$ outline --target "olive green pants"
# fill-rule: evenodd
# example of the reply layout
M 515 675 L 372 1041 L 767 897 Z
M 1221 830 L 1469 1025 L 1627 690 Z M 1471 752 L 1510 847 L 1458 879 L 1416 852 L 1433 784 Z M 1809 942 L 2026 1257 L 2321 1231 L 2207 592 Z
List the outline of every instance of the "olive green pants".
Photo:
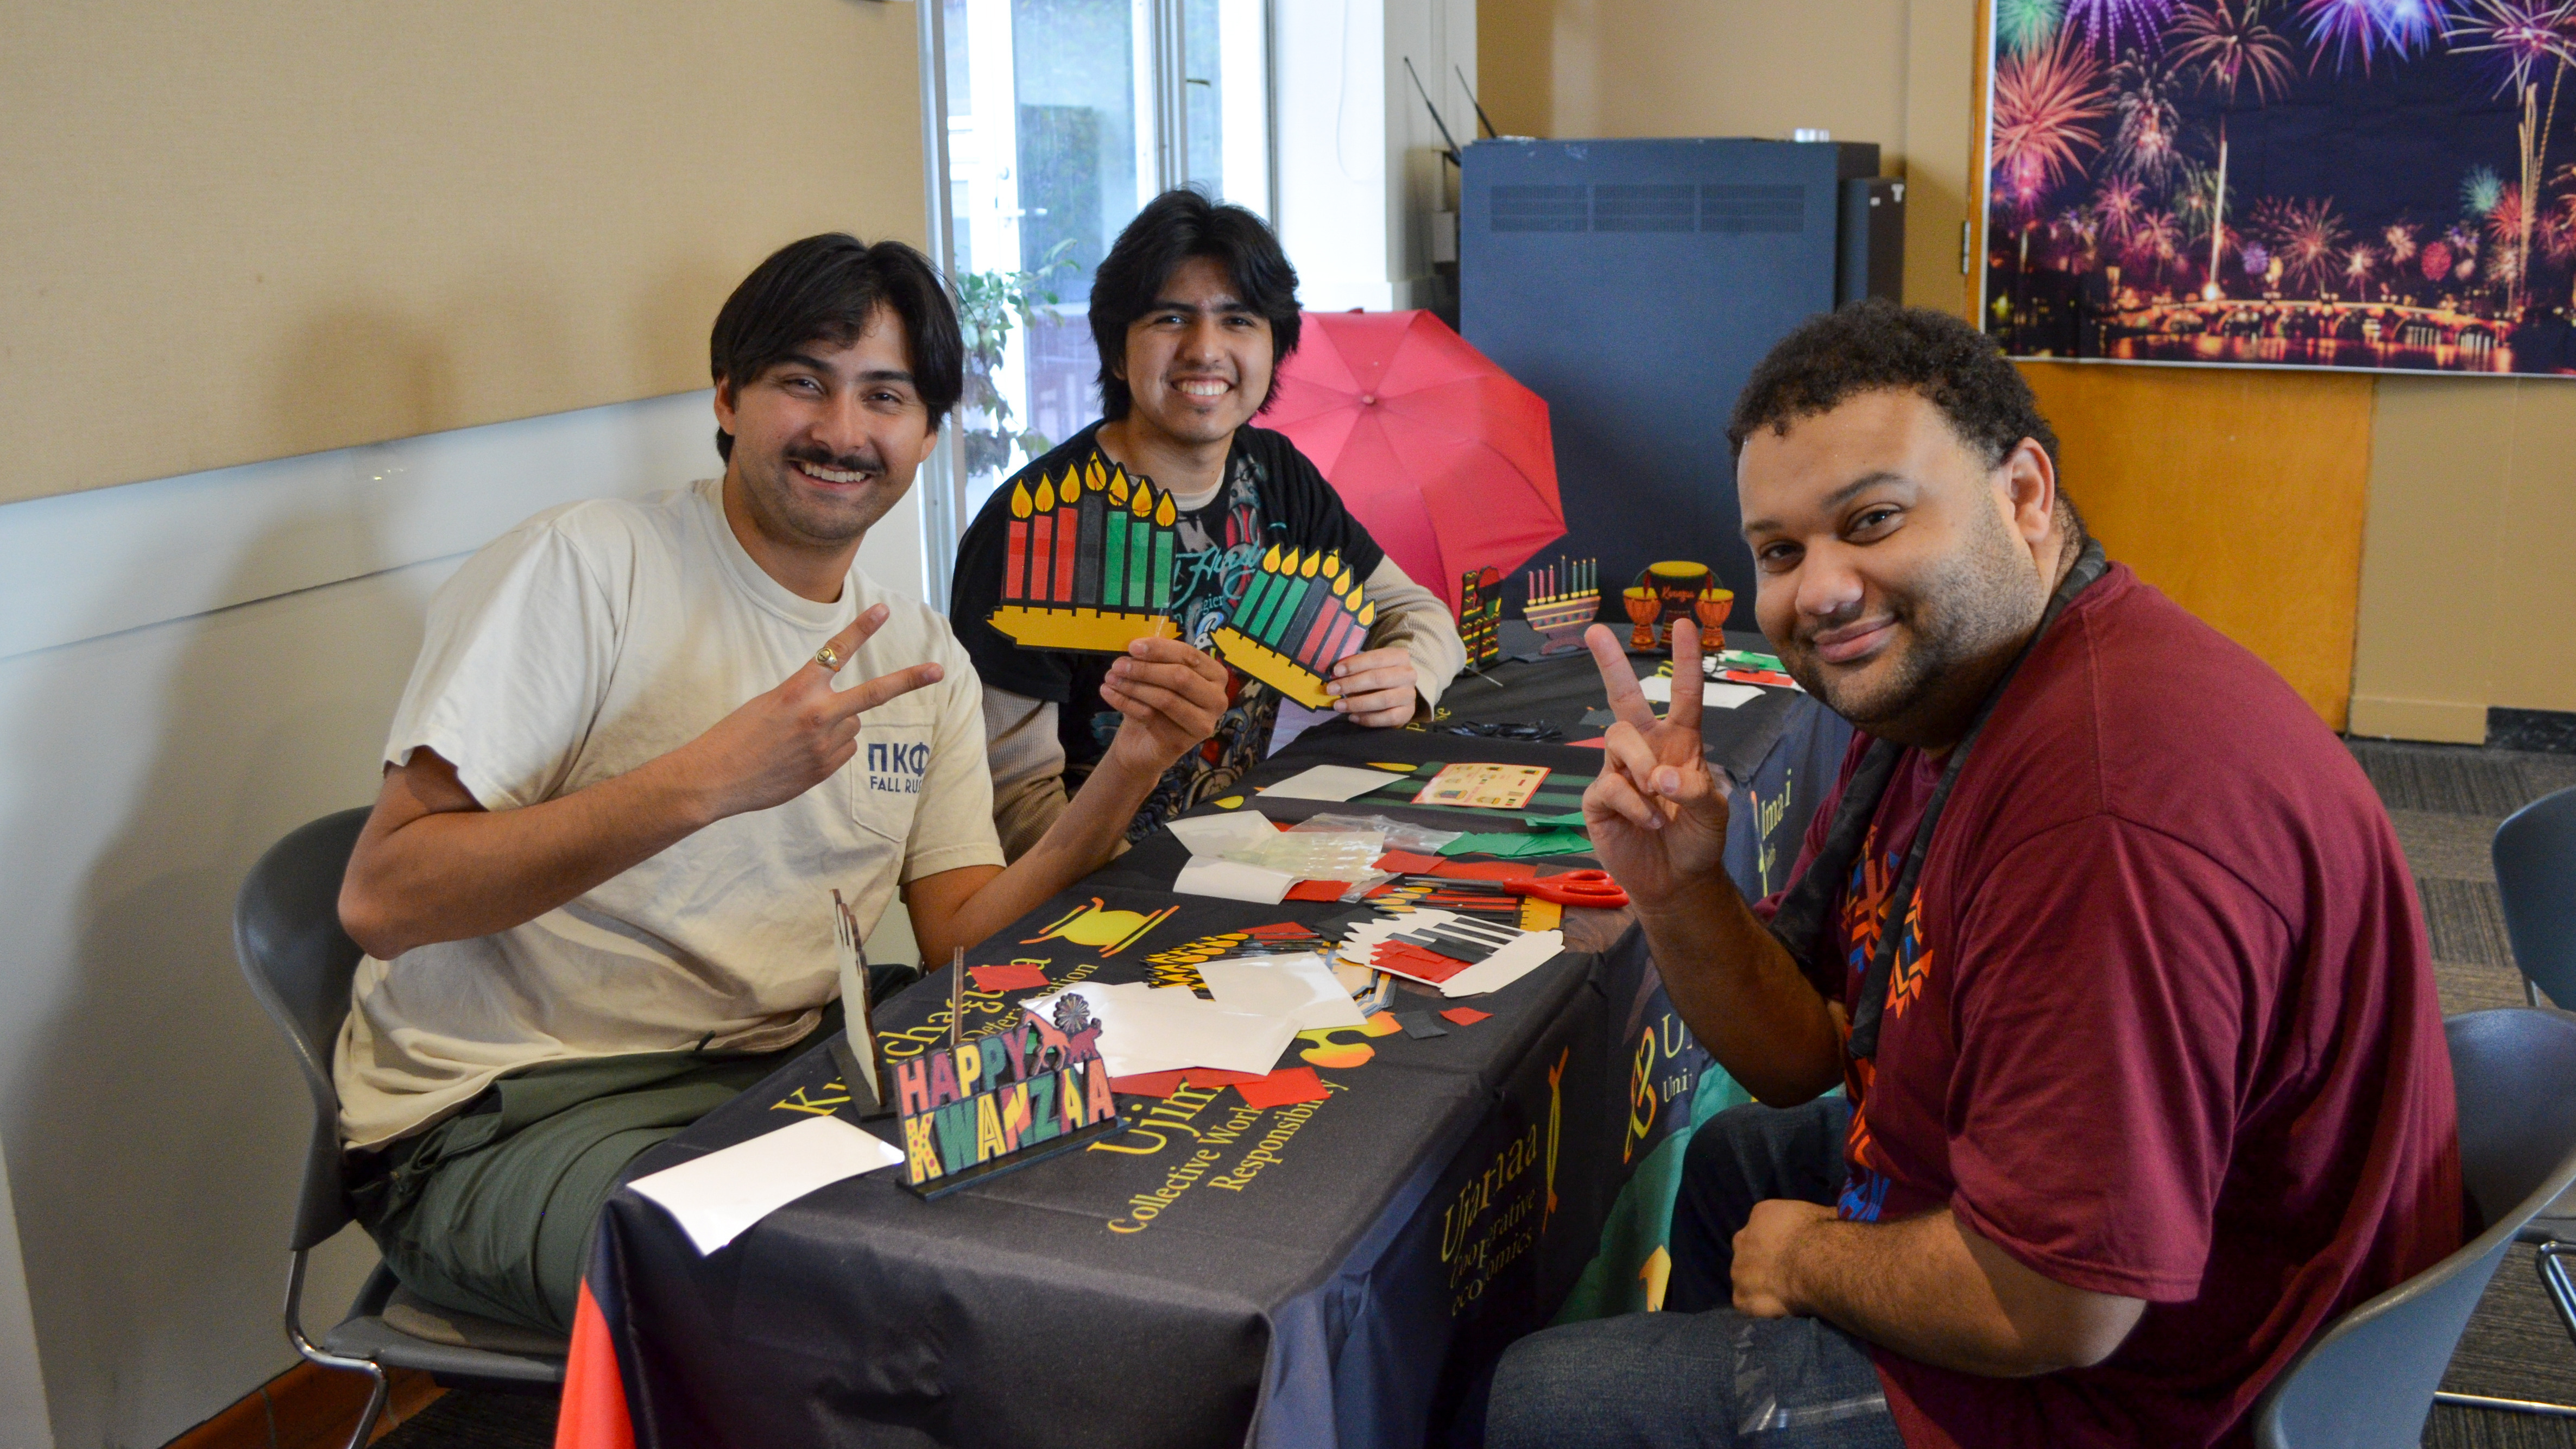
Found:
M 816 1033 L 790 1047 L 767 1053 L 691 1052 L 639 1054 L 541 1065 L 499 1080 L 460 1114 L 387 1148 L 352 1178 L 352 1206 L 397 1278 L 416 1295 L 448 1308 L 556 1332 L 569 1332 L 591 1231 L 600 1208 L 633 1160 L 768 1075 L 842 1022 L 836 1003 Z

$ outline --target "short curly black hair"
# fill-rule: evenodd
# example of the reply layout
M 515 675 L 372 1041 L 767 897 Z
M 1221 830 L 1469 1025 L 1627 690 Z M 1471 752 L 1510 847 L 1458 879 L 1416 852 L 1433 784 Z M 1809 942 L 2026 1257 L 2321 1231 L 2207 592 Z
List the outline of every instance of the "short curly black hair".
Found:
M 1882 298 L 1869 298 L 1807 320 L 1776 345 L 1755 369 L 1735 404 L 1727 434 L 1738 457 L 1746 440 L 1764 426 L 1784 435 L 1792 422 L 1829 411 L 1858 394 L 1895 388 L 1918 392 L 1938 407 L 1961 439 L 1982 453 L 1990 467 L 1999 464 L 2025 437 L 2039 442 L 2054 467 L 2058 464 L 2059 440 L 2039 410 L 2029 385 L 1990 339 L 1962 319 L 1927 308 L 1902 306 Z

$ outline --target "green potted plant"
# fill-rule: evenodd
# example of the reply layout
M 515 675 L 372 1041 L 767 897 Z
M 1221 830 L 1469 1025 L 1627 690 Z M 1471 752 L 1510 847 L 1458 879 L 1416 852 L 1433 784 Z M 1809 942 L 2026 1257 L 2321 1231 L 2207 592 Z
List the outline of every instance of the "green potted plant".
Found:
M 959 279 L 959 317 L 965 354 L 960 434 L 969 478 L 1006 472 L 1015 446 L 1032 460 L 1052 447 L 1051 441 L 1033 429 L 1013 430 L 1013 408 L 993 381 L 1013 329 L 1034 327 L 1036 309 L 1060 300 L 1045 284 L 1052 273 L 1076 266 L 1067 256 L 1075 241 L 1068 237 L 1052 247 L 1032 270 L 968 272 Z M 980 419 L 981 426 L 967 424 L 968 417 Z

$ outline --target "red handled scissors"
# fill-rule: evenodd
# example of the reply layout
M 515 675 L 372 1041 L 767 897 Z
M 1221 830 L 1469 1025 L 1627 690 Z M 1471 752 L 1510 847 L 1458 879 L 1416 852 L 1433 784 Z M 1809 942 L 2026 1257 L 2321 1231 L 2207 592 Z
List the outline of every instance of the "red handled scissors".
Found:
M 1629 897 L 1604 870 L 1579 869 L 1539 878 L 1503 880 L 1496 883 L 1515 895 L 1537 897 L 1564 905 L 1596 909 L 1613 909 L 1628 906 Z

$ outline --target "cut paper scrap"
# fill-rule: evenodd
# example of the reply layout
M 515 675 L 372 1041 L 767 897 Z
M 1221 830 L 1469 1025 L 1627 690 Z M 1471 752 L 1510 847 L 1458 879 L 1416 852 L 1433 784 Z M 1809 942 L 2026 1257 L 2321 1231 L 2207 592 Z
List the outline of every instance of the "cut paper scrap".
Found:
M 1485 862 L 1444 860 L 1430 872 L 1435 876 L 1462 879 L 1491 880 L 1519 880 L 1536 878 L 1540 873 L 1536 866 L 1510 861 L 1493 861 Z
M 1177 511 L 1170 495 L 1095 457 L 1052 478 L 1042 474 L 1033 490 L 1025 478 L 1012 486 L 999 605 L 989 617 L 994 628 L 1025 648 L 1122 654 L 1137 637 L 1178 637 L 1178 628 L 1169 615 L 1173 589 Z
M 977 992 L 994 993 L 1025 989 L 1042 989 L 1050 984 L 1043 971 L 1033 964 L 1015 962 L 996 965 L 980 965 L 970 968 Z
M 1563 950 L 1563 935 L 1557 931 L 1519 931 L 1511 940 L 1477 963 L 1465 964 L 1390 938 L 1400 932 L 1412 932 L 1463 919 L 1451 912 L 1427 909 L 1354 926 L 1338 951 L 1342 959 L 1438 987 L 1444 996 L 1459 997 L 1502 989 L 1553 958 Z
M 1260 561 L 1225 622 L 1211 636 L 1212 649 L 1234 667 L 1311 709 L 1330 709 L 1334 699 L 1322 687 L 1333 665 L 1364 648 L 1375 615 L 1374 604 L 1363 600 L 1361 582 L 1336 552 L 1321 554 L 1273 545 Z
M 1419 1011 L 1398 1011 L 1393 1014 L 1408 1036 L 1414 1039 L 1426 1039 L 1446 1036 L 1448 1031 L 1431 1020 L 1431 1013 Z
M 1294 1039 L 1297 1030 L 1287 1019 L 1229 1010 L 1180 988 L 1154 989 L 1141 982 L 1108 985 L 1086 982 L 1065 990 L 1082 996 L 1103 1028 L 1098 1045 L 1112 1079 L 1151 1074 L 1179 1068 L 1204 1067 L 1267 1073 Z M 1042 1019 L 1063 992 L 1024 1002 L 1025 1011 Z
M 1227 851 L 1262 839 L 1275 832 L 1273 824 L 1256 810 L 1229 814 L 1182 817 L 1166 821 L 1166 827 L 1183 845 L 1194 858 L 1217 857 Z
M 1112 1091 L 1119 1094 L 1167 1099 L 1182 1086 L 1185 1075 L 1183 1068 L 1129 1076 L 1114 1076 L 1109 1080 Z
M 1379 857 L 1376 863 L 1377 869 L 1398 874 L 1430 873 L 1440 864 L 1440 856 L 1402 851 L 1389 851 Z
M 1261 1080 L 1235 1084 L 1235 1090 L 1250 1107 L 1263 1110 L 1286 1105 L 1327 1100 L 1329 1094 L 1312 1066 L 1276 1069 Z
M 1440 1010 L 1439 1015 L 1461 1026 L 1471 1025 L 1490 1018 L 1492 1014 L 1469 1007 L 1456 1007 Z
M 1582 828 L 1585 823 L 1584 811 L 1578 809 L 1555 815 L 1526 817 L 1525 823 L 1534 827 L 1549 827 Z
M 1310 881 L 1298 882 L 1289 888 L 1282 899 L 1309 902 L 1337 902 L 1346 894 L 1350 887 L 1349 883 L 1337 881 Z
M 1365 1016 L 1319 954 L 1305 953 L 1203 962 L 1196 967 L 1216 1004 L 1227 1009 L 1284 1017 L 1300 1030 L 1362 1026 Z
M 898 1149 L 836 1116 L 816 1116 L 634 1180 L 630 1186 L 668 1211 L 703 1255 L 716 1251 L 777 1209 L 824 1186 L 857 1175 L 901 1164 L 904 1158 Z
M 1702 687 L 1702 699 L 1704 708 L 1733 709 L 1752 699 L 1759 698 L 1763 691 L 1759 686 L 1722 682 L 1705 682 Z M 1670 705 L 1673 680 L 1670 676 L 1656 675 L 1638 680 L 1641 695 L 1649 702 Z
M 1346 802 L 1387 784 L 1393 776 L 1377 770 L 1348 766 L 1326 764 L 1315 766 L 1259 791 L 1260 796 L 1273 799 L 1301 799 Z
M 1298 883 L 1298 878 L 1287 873 L 1232 861 L 1210 858 L 1194 858 L 1178 872 L 1173 889 L 1178 893 L 1263 904 L 1279 904 L 1289 889 Z
M 1467 762 L 1454 762 L 1443 767 L 1411 800 L 1416 805 L 1504 809 L 1517 809 L 1528 803 L 1550 772 L 1546 767 Z
M 1445 856 L 1480 854 L 1519 858 L 1590 852 L 1592 847 L 1587 835 L 1580 831 L 1551 828 L 1527 833 L 1470 833 L 1444 845 L 1441 852 Z

